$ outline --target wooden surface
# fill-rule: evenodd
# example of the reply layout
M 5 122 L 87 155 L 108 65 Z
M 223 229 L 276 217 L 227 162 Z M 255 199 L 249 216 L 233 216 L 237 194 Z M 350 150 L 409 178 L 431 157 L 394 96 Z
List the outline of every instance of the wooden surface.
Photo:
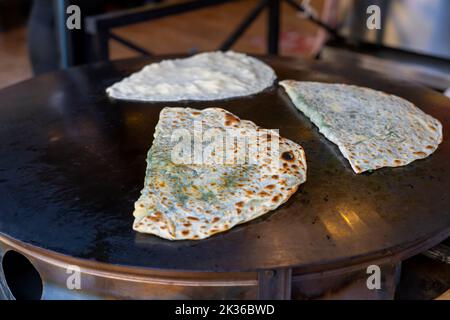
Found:
M 441 300 L 450 301 L 450 289 L 436 299 L 437 300 Z
M 258 0 L 245 0 L 172 17 L 119 28 L 113 31 L 125 38 L 157 54 L 186 53 L 196 51 L 215 50 L 256 4 Z M 26 38 L 26 26 L 7 32 L 0 32 L 0 88 L 31 77 L 32 73 L 28 58 Z M 316 45 L 317 28 L 297 15 L 291 7 L 283 3 L 282 7 L 281 54 L 290 56 L 309 55 Z M 232 49 L 239 51 L 260 54 L 265 52 L 265 40 L 266 14 L 263 13 Z M 139 56 L 139 54 L 113 41 L 110 41 L 111 59 L 119 59 Z M 311 3 L 321 12 L 324 0 L 315 0 Z
M 31 77 L 32 76 L 32 72 L 28 56 L 26 41 L 26 28 L 22 27 L 11 31 L 0 32 L 0 88 L 2 88 Z

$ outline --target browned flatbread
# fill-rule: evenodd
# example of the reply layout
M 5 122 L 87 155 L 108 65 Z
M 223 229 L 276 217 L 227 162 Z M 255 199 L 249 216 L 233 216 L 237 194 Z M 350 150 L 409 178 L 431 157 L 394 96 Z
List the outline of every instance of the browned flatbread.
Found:
M 407 165 L 413 161 L 428 157 L 437 149 L 443 138 L 442 125 L 438 120 L 427 114 L 405 99 L 367 88 L 341 84 L 334 84 L 286 80 L 279 83 L 285 88 L 296 107 L 306 115 L 319 129 L 323 135 L 338 146 L 342 154 L 349 162 L 355 173 L 360 173 L 385 167 L 395 167 Z
M 138 232 L 149 233 L 171 240 L 194 239 L 202 239 L 227 230 L 238 224 L 252 220 L 276 208 L 286 201 L 306 179 L 306 163 L 305 154 L 301 146 L 287 139 L 280 137 L 275 130 L 261 129 L 250 121 L 242 120 L 223 109 L 215 108 L 200 110 L 185 108 L 166 108 L 161 111 L 159 123 L 156 128 L 153 144 L 148 154 L 145 184 L 141 196 L 135 204 L 133 228 Z M 183 129 L 187 133 L 197 137 L 196 126 L 201 122 L 204 135 L 209 132 L 211 137 L 217 137 L 226 129 L 238 130 L 240 138 L 253 137 L 256 131 L 259 138 L 255 140 L 258 152 L 247 152 L 245 163 L 240 163 L 221 159 L 218 155 L 225 148 L 223 144 L 218 143 L 208 158 L 201 163 L 190 163 L 174 161 L 173 154 L 174 150 L 186 148 L 192 151 L 191 140 L 185 141 L 172 138 L 177 129 Z M 231 154 L 239 154 L 242 148 L 237 142 L 231 144 Z

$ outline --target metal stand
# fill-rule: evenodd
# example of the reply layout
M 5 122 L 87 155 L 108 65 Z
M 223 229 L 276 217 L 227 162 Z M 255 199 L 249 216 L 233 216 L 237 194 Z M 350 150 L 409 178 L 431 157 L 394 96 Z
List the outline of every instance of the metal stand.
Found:
M 258 299 L 263 300 L 291 300 L 292 273 L 292 269 L 286 268 L 287 269 L 266 270 L 258 272 Z
M 256 272 L 238 273 L 189 273 L 161 271 L 135 272 L 130 269 L 119 273 L 114 269 L 108 270 L 111 266 L 79 261 L 75 264 L 80 265 L 80 289 L 72 290 L 67 287 L 67 283 L 69 263 L 63 259 L 73 259 L 40 250 L 23 247 L 8 239 L 0 237 L 0 262 L 7 252 L 11 251 L 29 261 L 39 271 L 38 276 L 45 290 L 29 294 L 24 283 L 15 281 L 7 282 L 3 268 L 0 263 L 0 300 L 29 299 L 51 300 L 56 299 L 162 299 L 238 299 L 283 300 L 327 299 L 340 300 L 356 299 L 379 300 L 393 300 L 400 277 L 401 262 L 380 264 L 381 276 L 379 289 L 368 289 L 367 284 L 368 276 L 365 265 L 360 265 L 318 273 L 300 274 L 294 268 L 268 269 Z M 23 278 L 30 279 L 26 269 Z M 23 268 L 20 263 L 12 267 Z

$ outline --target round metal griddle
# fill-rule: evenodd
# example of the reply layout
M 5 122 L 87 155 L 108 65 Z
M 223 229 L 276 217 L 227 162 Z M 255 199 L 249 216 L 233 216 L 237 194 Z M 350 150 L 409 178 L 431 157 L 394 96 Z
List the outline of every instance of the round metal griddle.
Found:
M 283 89 L 275 85 L 259 94 L 240 98 L 208 102 L 150 103 L 110 100 L 105 93 L 105 88 L 156 59 L 142 58 L 76 68 L 37 77 L 0 91 L 0 240 L 27 251 L 69 260 L 74 264 L 90 263 L 97 266 L 141 270 L 188 272 L 255 272 L 268 269 L 289 268 L 300 274 L 327 271 L 382 259 L 398 261 L 431 247 L 450 235 L 450 143 L 446 136 L 450 131 L 450 100 L 431 90 L 406 82 L 393 80 L 350 65 L 320 63 L 271 57 L 263 59 L 275 69 L 279 80 L 290 79 L 348 83 L 370 87 L 405 98 L 442 122 L 444 129 L 444 141 L 433 156 L 399 168 L 386 168 L 367 174 L 355 175 L 335 145 L 324 138 L 305 116 L 295 109 Z M 132 231 L 133 205 L 143 186 L 146 164 L 146 154 L 152 143 L 154 129 L 161 109 L 167 106 L 220 107 L 266 128 L 279 129 L 281 135 L 301 144 L 307 153 L 308 181 L 282 206 L 258 219 L 200 241 L 171 241 Z

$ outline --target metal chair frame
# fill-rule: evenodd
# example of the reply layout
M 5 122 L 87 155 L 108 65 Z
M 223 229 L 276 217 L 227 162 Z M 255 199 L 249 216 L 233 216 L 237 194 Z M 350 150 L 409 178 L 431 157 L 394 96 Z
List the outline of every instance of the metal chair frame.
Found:
M 153 20 L 197 10 L 230 2 L 237 0 L 187 0 L 185 1 L 169 1 L 161 3 L 151 4 L 136 8 L 121 11 L 86 17 L 85 28 L 86 32 L 93 36 L 94 40 L 97 60 L 108 60 L 109 56 L 109 51 L 108 40 L 112 39 L 132 49 L 145 55 L 151 55 L 152 53 L 129 40 L 125 39 L 114 33 L 111 29 L 118 27 L 141 22 Z M 305 8 L 294 0 L 260 0 L 254 8 L 246 15 L 242 21 L 233 31 L 229 36 L 217 49 L 224 51 L 229 50 L 265 9 L 268 9 L 267 28 L 267 53 L 276 55 L 279 51 L 280 17 L 280 6 L 282 1 L 285 1 L 297 10 L 302 12 L 306 12 Z M 306 16 L 310 21 L 323 28 L 331 35 L 335 38 L 340 39 L 340 37 L 335 29 L 316 18 L 311 16 Z

